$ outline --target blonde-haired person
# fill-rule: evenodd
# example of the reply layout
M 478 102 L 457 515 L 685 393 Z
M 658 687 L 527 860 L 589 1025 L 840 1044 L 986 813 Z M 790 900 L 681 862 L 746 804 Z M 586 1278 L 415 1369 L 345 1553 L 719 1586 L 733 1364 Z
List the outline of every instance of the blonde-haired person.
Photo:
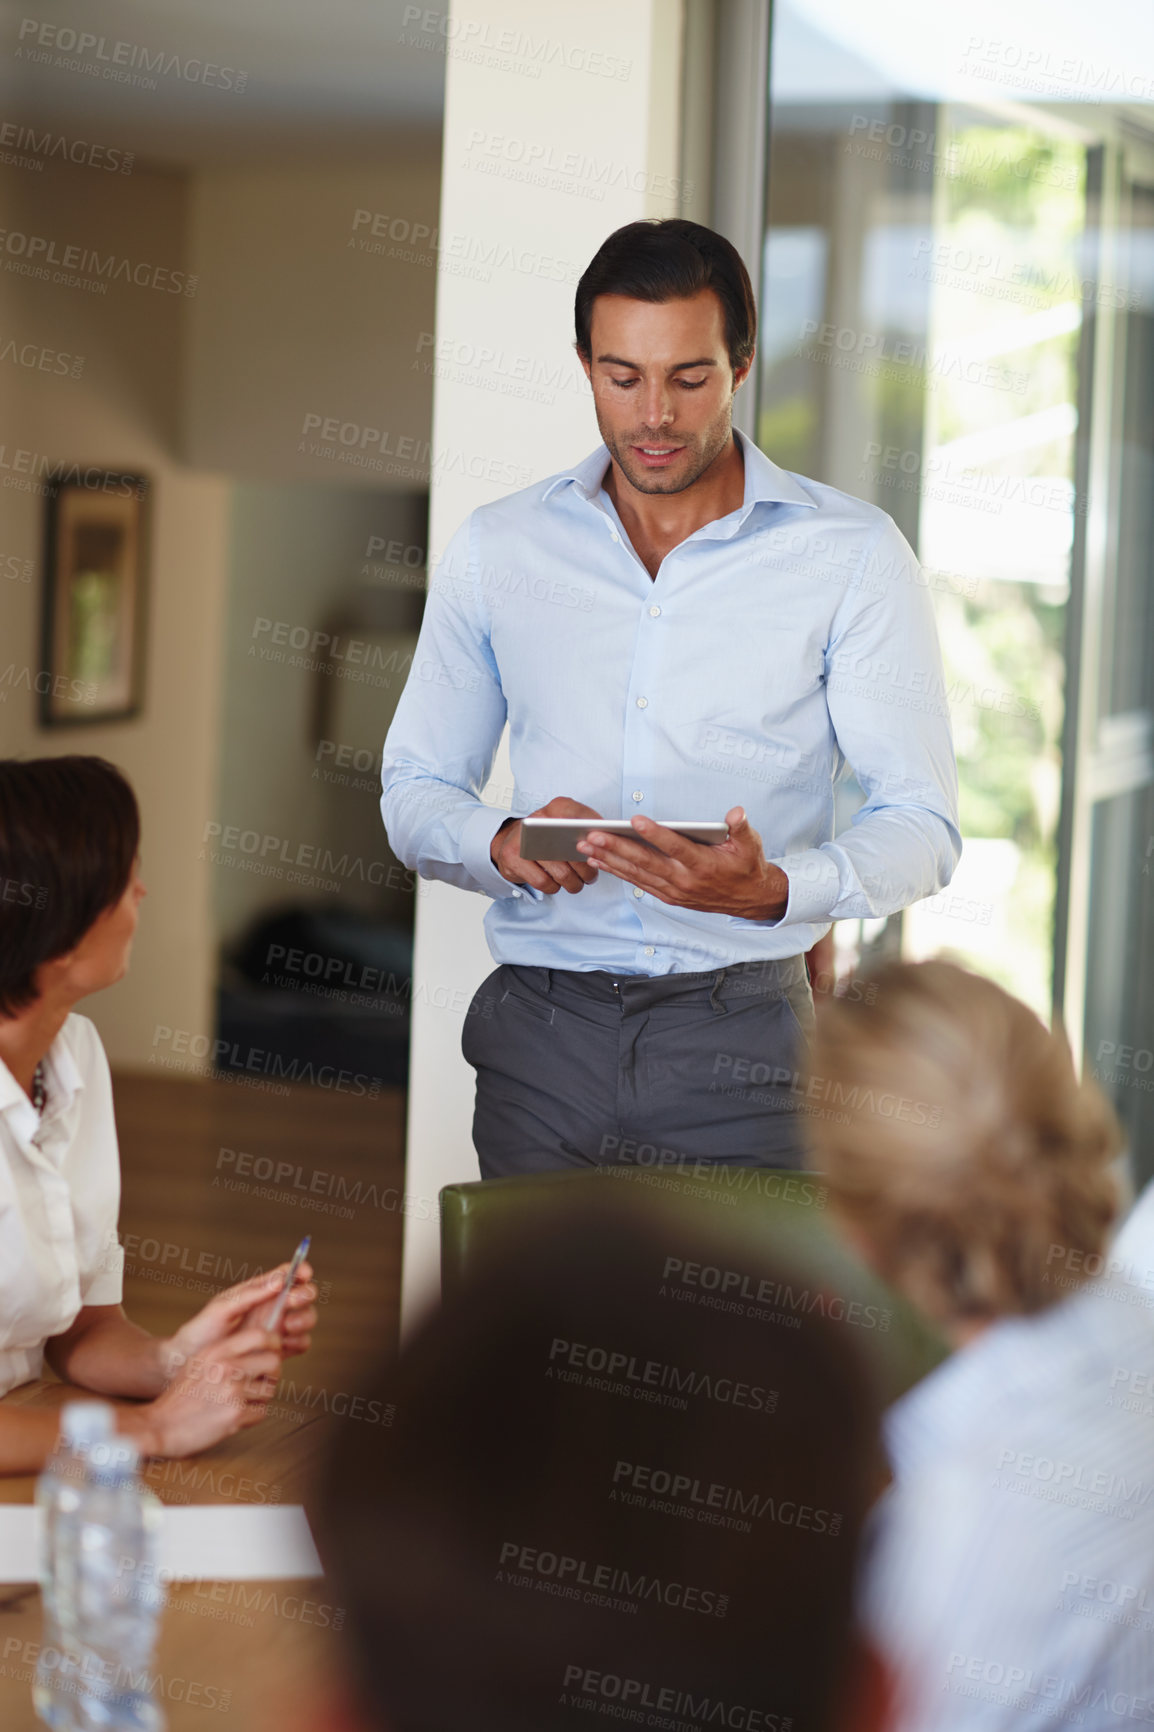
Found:
M 1029 1732 L 1071 1724 L 1104 1728 L 1154 1720 L 1154 1327 L 1151 1295 L 1115 1277 L 1097 1280 L 1119 1198 L 1112 1163 L 1122 1140 L 1111 1110 L 1092 1085 L 1078 1081 L 1068 1048 L 1029 1009 L 991 982 L 947 962 L 887 966 L 871 977 L 873 993 L 823 1003 L 811 1055 L 811 1090 L 826 1106 L 812 1121 L 814 1164 L 825 1173 L 836 1220 L 866 1259 L 935 1322 L 957 1351 L 888 1412 L 885 1431 L 895 1480 L 878 1508 L 861 1608 L 865 1626 L 897 1677 L 900 1732 Z

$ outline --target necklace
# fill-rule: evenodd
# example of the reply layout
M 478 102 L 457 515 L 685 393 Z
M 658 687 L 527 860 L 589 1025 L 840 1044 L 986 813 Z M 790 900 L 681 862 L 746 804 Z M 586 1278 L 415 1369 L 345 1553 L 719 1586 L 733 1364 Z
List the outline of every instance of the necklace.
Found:
M 44 1065 L 41 1060 L 37 1065 L 33 1075 L 31 1090 L 31 1103 L 37 1112 L 42 1114 L 47 1100 L 47 1092 Z

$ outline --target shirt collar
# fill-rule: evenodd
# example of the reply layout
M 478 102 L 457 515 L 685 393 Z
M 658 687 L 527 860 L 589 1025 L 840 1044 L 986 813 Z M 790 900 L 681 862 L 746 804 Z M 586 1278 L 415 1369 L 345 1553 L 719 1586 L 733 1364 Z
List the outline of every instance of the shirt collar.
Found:
M 66 1024 L 50 1048 L 45 1058 L 48 1086 L 48 1097 L 42 1120 L 46 1123 L 69 1110 L 77 1094 L 84 1088 L 84 1079 L 75 1061 L 70 1045 L 65 1038 Z
M 884 1417 L 885 1440 L 895 1478 L 901 1479 L 928 1460 L 943 1459 L 968 1426 L 988 1424 L 1012 1391 L 1028 1391 L 1036 1379 L 1049 1380 L 1053 1375 L 1054 1340 L 1065 1357 L 1065 1370 L 1075 1388 L 1081 1376 L 1073 1371 L 1074 1361 L 1122 1361 L 1118 1306 L 1128 1304 L 1127 1283 L 1105 1279 L 1034 1314 L 1005 1316 L 947 1358 L 890 1407 Z M 1137 1318 L 1142 1339 L 1147 1340 L 1148 1322 L 1145 1314 Z
M 713 525 L 707 525 L 701 534 L 717 527 L 720 539 L 736 534 L 757 504 L 787 504 L 817 508 L 817 503 L 794 476 L 776 465 L 744 434 L 735 429 L 734 435 L 742 451 L 744 460 L 744 497 L 741 509 Z M 584 460 L 551 480 L 542 497 L 546 503 L 561 489 L 572 485 L 589 500 L 595 499 L 602 486 L 610 460 L 608 448 L 602 443 Z
M 76 1095 L 85 1085 L 65 1036 L 66 1023 L 48 1050 L 44 1061 L 47 1084 L 47 1099 L 42 1117 L 36 1114 L 29 1098 L 1 1058 L 0 1061 L 0 1115 L 13 1114 L 13 1128 L 19 1128 L 24 1114 L 28 1114 L 28 1128 L 34 1131 L 38 1124 L 46 1124 L 69 1109 Z
M 973 1396 L 981 1393 L 992 1336 L 996 1338 L 1000 1325 L 994 1324 L 972 1343 L 953 1352 L 893 1404 L 884 1415 L 883 1426 L 887 1451 L 895 1478 L 901 1480 L 938 1454 L 956 1431 L 956 1421 L 973 1413 Z

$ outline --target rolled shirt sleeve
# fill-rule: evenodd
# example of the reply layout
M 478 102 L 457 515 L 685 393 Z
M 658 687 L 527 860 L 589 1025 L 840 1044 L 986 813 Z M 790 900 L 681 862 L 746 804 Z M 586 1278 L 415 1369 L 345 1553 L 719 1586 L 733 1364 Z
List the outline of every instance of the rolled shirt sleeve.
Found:
M 48 1099 L 40 1115 L 7 1068 L 0 1062 L 0 1394 L 41 1375 L 45 1342 L 70 1329 L 83 1305 L 116 1305 L 122 1301 L 123 1254 L 117 1235 L 120 1175 L 111 1081 L 107 1060 L 96 1029 L 86 1017 L 70 1014 L 45 1058 Z
M 957 778 L 946 686 L 932 602 L 912 550 L 891 519 L 885 517 L 865 554 L 860 584 L 849 586 L 833 625 L 825 660 L 827 707 L 839 750 L 867 796 L 846 830 L 822 846 L 790 853 L 773 861 L 788 875 L 789 895 L 786 912 L 774 925 L 886 916 L 947 886 L 961 855 Z
M 431 584 L 411 671 L 387 735 L 383 754 L 381 812 L 392 849 L 409 869 L 494 898 L 515 897 L 519 892 L 493 866 L 489 847 L 509 812 L 484 805 L 480 795 L 489 778 L 506 717 L 506 705 L 485 624 L 476 579 L 474 519 L 469 518 L 450 541 Z
M 78 1063 L 85 1077 L 85 1088 L 79 1100 L 80 1122 L 69 1151 L 70 1183 L 75 1221 L 80 1296 L 82 1305 L 116 1305 L 122 1303 L 124 1254 L 117 1232 L 121 1190 L 119 1159 L 111 1079 L 107 1057 L 95 1027 L 86 1018 L 76 1015 L 69 1021 Z

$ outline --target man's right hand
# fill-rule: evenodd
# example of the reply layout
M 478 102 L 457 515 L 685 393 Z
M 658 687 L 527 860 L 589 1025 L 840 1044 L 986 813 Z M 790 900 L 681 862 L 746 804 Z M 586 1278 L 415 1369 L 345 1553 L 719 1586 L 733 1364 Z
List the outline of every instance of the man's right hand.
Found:
M 492 840 L 491 859 L 503 878 L 517 885 L 526 885 L 552 896 L 561 888 L 575 895 L 587 884 L 594 882 L 598 875 L 597 870 L 582 862 L 526 860 L 520 855 L 521 819 L 507 820 Z M 566 818 L 586 818 L 594 822 L 604 815 L 568 797 L 558 797 L 529 815 L 535 817 Z

